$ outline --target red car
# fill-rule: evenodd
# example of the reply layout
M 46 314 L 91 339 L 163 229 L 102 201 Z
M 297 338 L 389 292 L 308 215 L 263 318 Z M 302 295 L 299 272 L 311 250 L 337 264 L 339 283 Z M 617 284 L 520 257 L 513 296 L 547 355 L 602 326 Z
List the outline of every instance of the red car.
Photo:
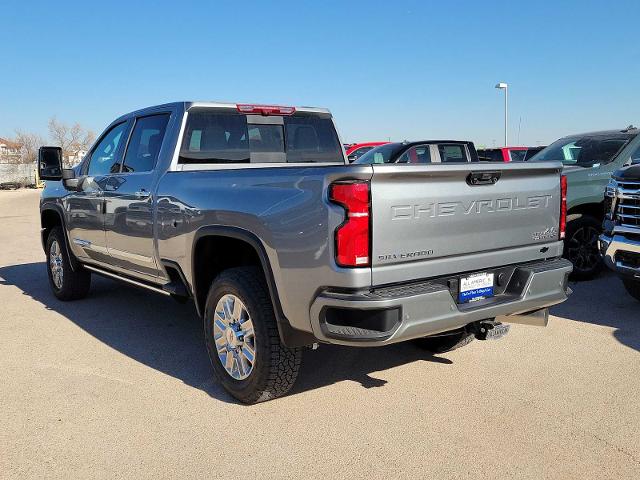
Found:
M 374 148 L 378 146 L 386 144 L 390 142 L 368 142 L 364 143 L 359 143 L 351 144 L 347 150 L 346 149 L 346 154 L 349 161 L 351 163 L 356 160 L 365 153 Z
M 478 149 L 477 151 L 480 161 L 504 162 L 519 161 L 527 161 L 536 153 L 543 149 L 545 147 L 501 147 L 503 148 Z

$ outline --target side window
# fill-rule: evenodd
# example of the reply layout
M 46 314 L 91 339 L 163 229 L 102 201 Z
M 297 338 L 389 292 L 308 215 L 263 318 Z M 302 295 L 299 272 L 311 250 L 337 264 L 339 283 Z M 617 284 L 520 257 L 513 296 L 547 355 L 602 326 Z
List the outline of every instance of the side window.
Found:
M 418 145 L 410 148 L 401 155 L 396 162 L 397 163 L 423 164 L 427 163 L 431 163 L 430 149 L 430 145 Z
M 631 163 L 634 164 L 639 164 L 640 162 L 640 144 L 631 155 Z
M 122 171 L 127 173 L 136 172 L 145 172 L 153 170 L 155 166 L 165 133 L 170 114 L 162 114 L 160 115 L 154 115 L 137 119 L 133 131 L 124 159 Z
M 107 175 L 111 173 L 116 173 L 119 169 L 119 159 L 116 155 L 118 151 L 118 147 L 123 140 L 123 137 L 127 126 L 126 122 L 115 126 L 104 136 L 91 155 L 87 172 L 87 176 L 96 176 Z
M 510 153 L 510 157 L 511 161 L 516 162 L 520 162 L 525 160 L 525 158 L 527 151 L 525 150 L 512 150 L 508 153 Z
M 442 144 L 437 146 L 440 154 L 441 162 L 467 162 L 468 160 L 464 146 L 465 145 L 450 145 Z

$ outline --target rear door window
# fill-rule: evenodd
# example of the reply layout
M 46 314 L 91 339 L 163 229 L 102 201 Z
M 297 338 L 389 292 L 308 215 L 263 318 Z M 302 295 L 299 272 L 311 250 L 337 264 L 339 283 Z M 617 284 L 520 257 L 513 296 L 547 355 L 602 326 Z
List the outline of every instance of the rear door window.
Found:
M 330 117 L 299 114 L 283 117 L 282 122 L 266 123 L 248 123 L 246 115 L 201 110 L 189 113 L 180 152 L 180 163 L 268 163 L 327 162 L 344 163 L 342 149 Z
M 440 156 L 441 163 L 456 162 L 468 162 L 469 160 L 467 155 L 465 146 L 456 144 L 439 144 L 438 149 Z
M 138 118 L 135 124 L 131 138 L 128 145 L 123 164 L 122 171 L 126 173 L 141 172 L 147 172 L 154 169 L 164 137 L 170 114 L 161 114 Z

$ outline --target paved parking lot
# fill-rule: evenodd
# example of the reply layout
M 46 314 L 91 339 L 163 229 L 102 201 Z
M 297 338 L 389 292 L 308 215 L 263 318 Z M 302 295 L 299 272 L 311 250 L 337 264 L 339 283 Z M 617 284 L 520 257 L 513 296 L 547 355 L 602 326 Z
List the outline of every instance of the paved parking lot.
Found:
M 628 297 L 616 277 L 607 273 L 596 281 L 571 285 L 575 292 L 569 301 L 553 309 L 549 328 L 517 326 L 501 341 L 479 342 L 443 356 L 430 356 L 410 344 L 363 350 L 325 346 L 305 353 L 303 369 L 294 392 L 285 398 L 251 407 L 238 405 L 212 379 L 199 322 L 191 306 L 98 278 L 87 300 L 63 304 L 50 295 L 39 237 L 38 191 L 0 192 L 0 478 L 170 478 L 453 478 L 610 479 L 640 478 L 640 304 Z

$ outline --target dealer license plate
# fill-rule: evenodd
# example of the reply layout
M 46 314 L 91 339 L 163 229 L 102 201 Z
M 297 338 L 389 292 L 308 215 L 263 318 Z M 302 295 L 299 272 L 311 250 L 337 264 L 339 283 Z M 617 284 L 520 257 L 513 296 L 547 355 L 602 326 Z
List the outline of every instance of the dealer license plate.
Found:
M 494 273 L 480 273 L 464 277 L 460 279 L 460 286 L 458 300 L 460 303 L 464 303 L 483 299 L 494 296 Z

